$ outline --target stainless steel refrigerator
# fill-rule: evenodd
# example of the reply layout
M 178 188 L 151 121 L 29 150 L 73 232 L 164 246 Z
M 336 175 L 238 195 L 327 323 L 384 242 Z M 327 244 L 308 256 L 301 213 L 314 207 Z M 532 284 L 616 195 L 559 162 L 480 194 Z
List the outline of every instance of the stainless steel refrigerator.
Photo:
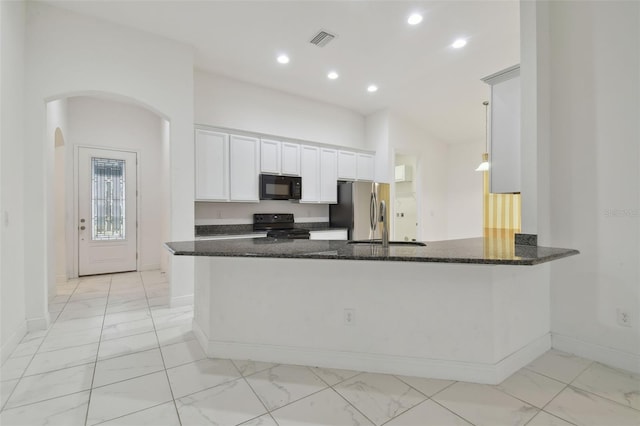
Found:
M 388 210 L 390 206 L 390 185 L 385 183 L 357 182 L 340 182 L 338 184 L 338 203 L 330 206 L 330 226 L 348 228 L 348 240 L 381 239 L 381 225 L 378 221 L 380 217 L 380 202 L 385 201 Z

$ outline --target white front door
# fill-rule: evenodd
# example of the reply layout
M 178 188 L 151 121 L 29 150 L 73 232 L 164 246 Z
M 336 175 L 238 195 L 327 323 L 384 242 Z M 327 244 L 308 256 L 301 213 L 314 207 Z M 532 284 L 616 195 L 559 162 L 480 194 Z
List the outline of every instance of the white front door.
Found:
M 133 271 L 137 270 L 137 212 L 136 153 L 92 148 L 79 148 L 78 153 L 78 272 L 79 276 L 106 273 Z

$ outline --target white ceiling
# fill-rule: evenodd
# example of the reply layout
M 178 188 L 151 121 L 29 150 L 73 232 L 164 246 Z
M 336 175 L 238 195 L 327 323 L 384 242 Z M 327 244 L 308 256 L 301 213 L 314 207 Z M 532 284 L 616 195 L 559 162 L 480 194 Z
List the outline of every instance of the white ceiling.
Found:
M 519 62 L 519 0 L 487 1 L 270 1 L 180 1 L 69 1 L 51 0 L 54 5 L 170 38 L 194 46 L 196 68 L 341 106 L 366 115 L 384 108 L 390 108 L 411 119 L 435 137 L 445 142 L 462 142 L 484 140 L 484 108 L 481 103 L 489 98 L 489 88 L 479 79 Z M 337 38 L 322 49 L 308 42 L 320 28 L 336 34 Z M 423 12 L 424 21 L 413 28 L 406 23 L 407 16 L 414 11 Z M 292 59 L 286 67 L 274 61 L 279 52 L 286 52 Z M 459 36 L 468 39 L 467 47 L 456 50 L 449 46 Z M 340 73 L 339 80 L 331 81 L 325 77 L 330 69 Z M 374 94 L 367 93 L 366 86 L 373 82 L 381 88 Z

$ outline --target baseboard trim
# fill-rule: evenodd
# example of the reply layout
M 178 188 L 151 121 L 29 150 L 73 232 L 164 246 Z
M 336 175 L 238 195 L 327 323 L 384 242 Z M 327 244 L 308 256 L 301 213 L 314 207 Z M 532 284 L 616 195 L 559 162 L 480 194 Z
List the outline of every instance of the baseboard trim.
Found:
M 47 312 L 45 317 L 29 319 L 26 320 L 27 329 L 29 332 L 41 330 L 47 330 L 50 323 L 50 318 L 48 312 Z
M 157 264 L 152 264 L 140 265 L 138 269 L 138 271 L 146 271 L 157 270 L 161 269 L 161 265 L 159 263 Z
M 22 321 L 17 328 L 0 348 L 0 364 L 4 364 L 4 363 L 10 356 L 27 333 L 28 330 L 26 321 Z
M 500 383 L 517 371 L 527 365 L 546 352 L 551 348 L 551 333 L 547 333 L 542 336 L 534 340 L 522 348 L 504 358 L 496 364 L 496 383 L 494 384 Z
M 596 361 L 612 367 L 629 371 L 640 375 L 640 354 L 635 354 L 593 343 L 556 333 L 552 333 L 552 348 Z
M 195 295 L 191 294 L 189 295 L 174 297 L 173 296 L 170 300 L 170 307 L 189 306 L 194 304 L 194 296 Z
M 207 350 L 208 344 L 208 340 L 205 334 L 196 322 L 197 321 L 192 321 L 192 331 L 200 344 L 200 345 L 207 355 L 208 357 L 213 357 L 209 355 L 208 355 Z
M 495 364 L 489 364 L 389 355 L 282 346 L 278 345 L 252 344 L 232 342 L 209 341 L 199 326 L 194 321 L 193 332 L 209 358 L 248 359 L 256 361 L 341 369 L 412 376 L 490 384 L 498 384 L 514 372 L 523 367 L 548 350 L 550 346 L 550 338 L 548 334 L 539 338 Z

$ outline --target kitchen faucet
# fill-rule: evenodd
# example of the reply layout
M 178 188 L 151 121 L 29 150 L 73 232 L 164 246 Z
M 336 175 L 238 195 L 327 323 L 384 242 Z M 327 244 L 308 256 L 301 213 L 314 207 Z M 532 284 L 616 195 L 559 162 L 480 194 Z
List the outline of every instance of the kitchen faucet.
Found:
M 387 208 L 386 203 L 383 199 L 380 203 L 380 216 L 379 220 L 382 224 L 382 247 L 387 248 L 389 245 L 388 224 L 387 213 Z

